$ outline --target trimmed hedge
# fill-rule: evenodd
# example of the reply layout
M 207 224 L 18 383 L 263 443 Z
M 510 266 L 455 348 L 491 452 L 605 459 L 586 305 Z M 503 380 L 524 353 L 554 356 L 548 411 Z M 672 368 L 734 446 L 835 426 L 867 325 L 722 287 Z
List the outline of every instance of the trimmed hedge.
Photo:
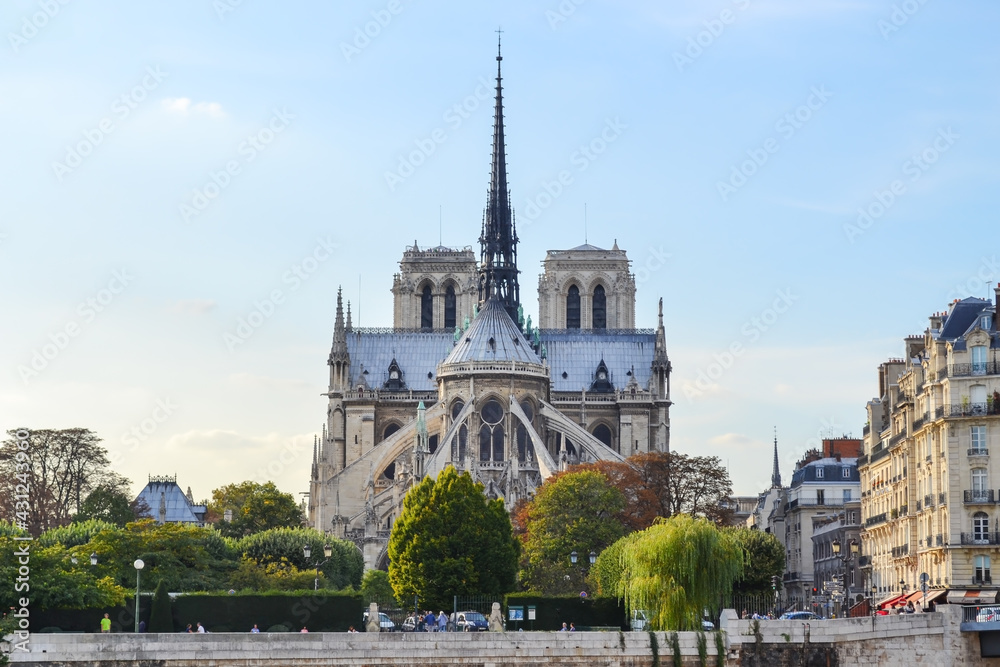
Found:
M 526 630 L 559 630 L 563 623 L 574 623 L 577 628 L 600 626 L 614 626 L 626 631 L 630 629 L 624 606 L 617 598 L 599 597 L 582 598 L 577 596 L 545 596 L 534 593 L 512 593 L 505 598 L 505 607 L 516 606 L 524 607 L 524 621 L 516 625 Z M 536 606 L 536 618 L 534 622 L 527 620 L 530 605 Z M 507 630 L 513 629 L 514 623 L 507 621 Z

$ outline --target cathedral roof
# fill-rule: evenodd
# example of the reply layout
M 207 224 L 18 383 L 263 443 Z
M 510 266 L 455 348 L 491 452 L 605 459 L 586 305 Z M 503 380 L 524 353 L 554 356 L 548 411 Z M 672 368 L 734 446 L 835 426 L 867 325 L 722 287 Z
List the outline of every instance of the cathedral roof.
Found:
M 138 495 L 137 499 L 143 499 L 149 508 L 148 516 L 160 521 L 161 517 L 160 510 L 162 505 L 164 512 L 164 520 L 168 523 L 202 523 L 207 508 L 203 505 L 195 505 L 185 494 L 173 477 L 150 477 L 148 483 Z
M 623 390 L 633 376 L 642 389 L 646 389 L 651 376 L 651 367 L 655 351 L 656 335 L 651 330 L 616 331 L 586 330 L 542 330 L 539 339 L 546 349 L 553 391 L 570 391 L 577 392 L 592 385 L 599 362 L 603 359 L 608 369 L 611 381 L 615 389 Z
M 350 355 L 350 381 L 355 388 L 359 383 L 359 377 L 367 370 L 366 382 L 369 387 L 380 387 L 387 381 L 389 365 L 396 359 L 407 388 L 416 391 L 426 391 L 437 389 L 435 373 L 437 364 L 452 350 L 454 337 L 450 332 L 394 332 L 390 330 L 378 332 L 357 330 L 346 334 L 347 347 Z
M 570 249 L 572 251 L 604 251 L 605 249 L 598 247 L 588 243 L 586 243 Z
M 497 298 L 490 298 L 485 304 L 444 362 L 446 364 L 462 363 L 472 361 L 513 361 L 538 364 L 543 363 L 507 313 L 502 303 Z

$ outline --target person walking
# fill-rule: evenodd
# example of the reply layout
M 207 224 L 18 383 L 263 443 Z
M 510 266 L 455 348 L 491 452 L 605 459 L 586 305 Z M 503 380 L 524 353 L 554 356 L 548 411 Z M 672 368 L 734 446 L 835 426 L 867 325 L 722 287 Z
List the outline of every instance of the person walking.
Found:
M 104 613 L 104 618 L 100 620 L 101 633 L 111 633 L 111 621 L 108 613 Z
M 567 623 L 563 622 L 562 625 L 561 629 L 558 631 L 563 632 L 567 632 L 568 630 Z
M 448 621 L 447 616 L 444 611 L 440 611 L 437 617 L 438 631 L 441 632 L 446 632 L 447 626 Z
M 425 617 L 425 622 L 428 632 L 437 632 L 437 620 L 433 612 L 434 611 L 428 611 Z
M 207 633 L 207 631 L 202 625 L 200 622 L 197 622 L 197 628 L 196 632 L 199 633 Z
M 254 624 L 254 625 L 250 632 L 253 633 L 260 633 L 260 631 L 257 624 Z

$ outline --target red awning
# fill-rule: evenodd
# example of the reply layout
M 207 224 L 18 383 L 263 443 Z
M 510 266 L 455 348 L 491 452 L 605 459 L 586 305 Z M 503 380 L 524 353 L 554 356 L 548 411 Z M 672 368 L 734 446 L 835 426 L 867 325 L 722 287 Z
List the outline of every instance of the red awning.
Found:
M 953 590 L 948 593 L 947 600 L 948 604 L 964 604 L 971 605 L 996 604 L 998 590 L 994 589 L 991 590 Z
M 926 599 L 924 599 L 922 591 L 918 591 L 908 596 L 906 600 L 907 602 L 911 602 L 915 604 L 918 602 L 925 606 L 943 595 L 947 592 L 945 589 L 936 589 L 932 590 L 928 590 Z
M 905 603 L 907 595 L 897 594 L 884 600 L 876 605 L 881 609 L 890 608 L 897 604 L 901 603 Z

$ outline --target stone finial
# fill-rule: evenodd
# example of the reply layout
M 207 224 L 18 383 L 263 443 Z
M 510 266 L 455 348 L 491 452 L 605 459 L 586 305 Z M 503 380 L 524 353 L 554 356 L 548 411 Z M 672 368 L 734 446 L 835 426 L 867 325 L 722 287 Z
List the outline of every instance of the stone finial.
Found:
M 366 625 L 366 632 L 375 633 L 380 632 L 380 620 L 378 604 L 372 601 L 369 606 L 368 619 Z
M 501 607 L 499 602 L 494 602 L 492 605 L 492 610 L 489 619 L 489 632 L 504 632 L 505 630 L 503 617 L 501 611 Z

